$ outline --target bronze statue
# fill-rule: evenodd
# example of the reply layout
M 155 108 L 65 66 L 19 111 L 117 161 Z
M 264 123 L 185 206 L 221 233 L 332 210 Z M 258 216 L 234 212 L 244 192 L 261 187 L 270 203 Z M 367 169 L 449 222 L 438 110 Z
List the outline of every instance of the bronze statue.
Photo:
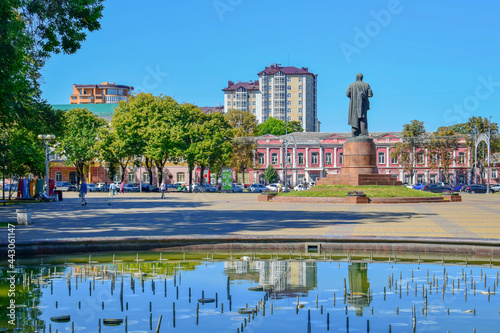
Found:
M 370 108 L 369 101 L 369 97 L 374 96 L 368 83 L 363 82 L 363 75 L 359 72 L 356 76 L 356 82 L 351 83 L 348 88 L 346 95 L 350 99 L 348 120 L 348 124 L 352 126 L 352 131 L 353 137 L 368 137 L 368 131 L 367 112 Z

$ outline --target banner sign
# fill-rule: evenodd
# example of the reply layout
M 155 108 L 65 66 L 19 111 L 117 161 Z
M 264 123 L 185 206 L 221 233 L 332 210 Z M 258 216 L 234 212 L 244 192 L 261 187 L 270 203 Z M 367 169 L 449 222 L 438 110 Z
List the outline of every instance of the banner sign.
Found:
M 222 191 L 232 191 L 232 180 L 233 172 L 232 168 L 223 168 L 222 173 Z

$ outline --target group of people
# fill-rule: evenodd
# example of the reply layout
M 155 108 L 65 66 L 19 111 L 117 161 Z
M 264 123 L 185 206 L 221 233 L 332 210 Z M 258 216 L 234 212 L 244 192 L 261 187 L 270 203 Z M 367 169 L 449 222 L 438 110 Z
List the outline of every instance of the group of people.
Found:
M 112 197 L 113 197 L 119 193 L 125 193 L 124 189 L 125 185 L 124 181 L 123 183 L 122 181 L 119 187 L 114 183 L 111 183 L 110 185 L 109 192 L 109 196 Z

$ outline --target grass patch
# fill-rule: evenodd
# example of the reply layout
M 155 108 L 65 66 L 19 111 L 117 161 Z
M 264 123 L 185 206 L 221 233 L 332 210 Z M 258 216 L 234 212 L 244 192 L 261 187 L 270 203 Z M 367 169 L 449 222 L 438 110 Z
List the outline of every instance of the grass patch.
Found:
M 39 200 L 33 199 L 6 199 L 6 205 L 19 205 L 26 204 L 39 203 L 44 202 Z M 0 206 L 4 205 L 2 204 L 4 203 L 0 203 Z M 0 198 L 1 200 L 1 196 Z
M 410 189 L 403 186 L 360 186 L 338 185 L 318 185 L 304 191 L 294 191 L 287 193 L 281 193 L 280 196 L 301 197 L 345 197 L 348 192 L 356 191 L 359 192 L 361 191 L 365 193 L 367 197 L 374 198 L 380 197 L 381 198 L 404 197 L 438 197 L 442 194 Z

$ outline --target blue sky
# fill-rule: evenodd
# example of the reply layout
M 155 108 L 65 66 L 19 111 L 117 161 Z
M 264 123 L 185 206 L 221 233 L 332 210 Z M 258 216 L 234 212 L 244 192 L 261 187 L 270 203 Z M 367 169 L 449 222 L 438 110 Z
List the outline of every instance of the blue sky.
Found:
M 318 76 L 318 113 L 322 132 L 349 132 L 347 123 L 348 100 L 344 93 L 359 71 L 364 74 L 364 81 L 370 84 L 374 93 L 369 114 L 369 131 L 400 131 L 404 125 L 414 119 L 422 121 L 429 132 L 441 126 L 464 122 L 471 116 L 493 117 L 493 122 L 499 122 L 500 114 L 500 1 L 477 1 L 453 0 L 432 1 L 428 0 L 355 1 L 231 0 L 153 1 L 107 0 L 101 30 L 90 34 L 76 55 L 54 55 L 44 69 L 43 97 L 53 104 L 68 104 L 73 84 L 93 84 L 106 81 L 133 86 L 138 90 L 173 96 L 176 100 L 203 106 L 213 106 L 224 101 L 221 89 L 227 86 L 227 80 L 258 80 L 257 73 L 272 63 L 307 68 Z

